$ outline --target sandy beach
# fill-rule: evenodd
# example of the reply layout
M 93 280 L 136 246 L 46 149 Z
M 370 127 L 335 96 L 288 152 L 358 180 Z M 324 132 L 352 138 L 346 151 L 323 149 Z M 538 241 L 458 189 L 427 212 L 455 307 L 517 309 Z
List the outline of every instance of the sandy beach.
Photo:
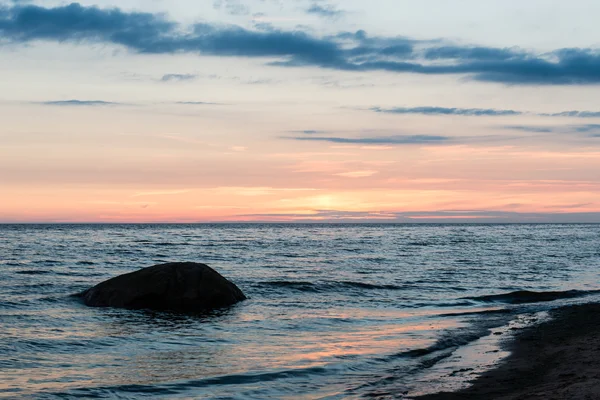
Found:
M 552 320 L 524 330 L 516 335 L 515 340 L 505 344 L 512 354 L 496 369 L 492 370 L 475 380 L 473 385 L 467 389 L 456 393 L 442 393 L 419 397 L 418 400 L 447 400 L 470 399 L 484 400 L 497 399 L 506 400 L 543 399 L 547 400 L 578 399 L 600 399 L 600 303 L 566 307 L 555 310 L 551 313 Z

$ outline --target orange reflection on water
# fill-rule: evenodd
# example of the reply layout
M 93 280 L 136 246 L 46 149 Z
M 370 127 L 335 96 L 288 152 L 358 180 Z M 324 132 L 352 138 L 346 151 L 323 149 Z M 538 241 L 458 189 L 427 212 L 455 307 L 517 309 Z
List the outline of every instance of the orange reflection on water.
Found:
M 335 359 L 357 356 L 389 354 L 402 352 L 417 348 L 424 348 L 432 344 L 432 335 L 423 334 L 432 331 L 454 328 L 458 326 L 457 322 L 452 320 L 434 320 L 427 322 L 421 322 L 410 324 L 390 324 L 374 326 L 366 326 L 364 330 L 344 332 L 340 331 L 326 335 L 315 336 L 311 344 L 307 344 L 306 337 L 298 338 L 299 343 L 291 346 L 283 363 L 302 364 L 309 363 L 322 364 L 333 361 Z

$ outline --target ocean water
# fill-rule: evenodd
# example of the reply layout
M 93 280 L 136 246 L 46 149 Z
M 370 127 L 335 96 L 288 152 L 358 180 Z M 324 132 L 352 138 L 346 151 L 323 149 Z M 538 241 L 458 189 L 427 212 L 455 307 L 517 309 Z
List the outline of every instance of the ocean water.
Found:
M 200 225 L 0 225 L 0 398 L 121 398 L 308 399 L 401 398 L 460 386 L 504 355 L 497 344 L 514 330 L 540 319 L 549 308 L 570 302 L 598 301 L 600 266 L 600 225 L 418 225 L 208 224 Z M 113 276 L 155 264 L 173 261 L 195 261 L 209 264 L 240 287 L 250 299 L 232 307 L 204 315 L 181 315 L 165 312 L 137 311 L 86 307 L 71 295 Z M 545 292 L 538 297 L 516 292 L 523 290 Z

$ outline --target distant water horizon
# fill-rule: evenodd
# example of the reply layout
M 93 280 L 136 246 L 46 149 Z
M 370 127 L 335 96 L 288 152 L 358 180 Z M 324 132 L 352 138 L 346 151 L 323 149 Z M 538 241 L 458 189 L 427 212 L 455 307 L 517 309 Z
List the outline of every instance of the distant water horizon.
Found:
M 318 225 L 394 225 L 406 226 L 417 225 L 600 225 L 600 221 L 582 222 L 547 222 L 507 221 L 503 222 L 475 221 L 464 222 L 462 221 L 451 222 L 419 221 L 403 222 L 391 221 L 359 221 L 347 220 L 317 221 L 304 220 L 300 221 L 219 221 L 197 222 L 100 222 L 14 222 L 4 222 L 0 221 L 0 225 L 107 225 L 212 225 L 307 225 L 311 226 Z
M 538 223 L 286 223 L 216 223 L 54 223 L 0 224 L 0 368 L 2 376 L 0 396 L 47 398 L 213 398 L 288 399 L 397 398 L 457 387 L 504 356 L 498 342 L 516 328 L 542 320 L 553 306 L 600 300 L 600 226 L 595 223 L 562 224 Z M 193 261 L 206 263 L 237 284 L 250 299 L 232 307 L 201 316 L 145 311 L 88 308 L 70 296 L 106 279 L 147 266 L 173 261 Z

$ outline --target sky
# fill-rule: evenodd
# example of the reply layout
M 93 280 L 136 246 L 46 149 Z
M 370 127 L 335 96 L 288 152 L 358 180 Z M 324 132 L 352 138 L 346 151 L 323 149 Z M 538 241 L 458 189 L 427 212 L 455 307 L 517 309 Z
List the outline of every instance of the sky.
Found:
M 460 0 L 370 0 L 94 0 L 80 2 L 0 0 L 0 222 L 226 222 L 230 221 L 371 222 L 600 222 L 600 25 L 600 2 L 593 0 Z

